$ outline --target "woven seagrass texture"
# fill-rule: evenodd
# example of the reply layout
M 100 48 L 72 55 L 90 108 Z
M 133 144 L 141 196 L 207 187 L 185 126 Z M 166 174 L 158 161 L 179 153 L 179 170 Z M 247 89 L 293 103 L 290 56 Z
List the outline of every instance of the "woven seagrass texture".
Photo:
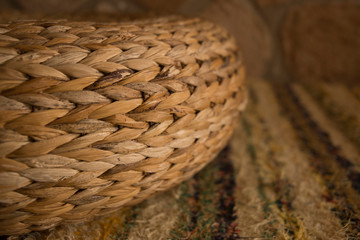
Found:
M 238 114 L 244 108 L 246 101 L 246 91 L 243 84 L 244 70 L 233 39 L 220 27 L 212 23 L 198 19 L 163 18 L 147 21 L 102 24 L 86 22 L 51 21 L 25 21 L 0 25 L 0 155 L 1 159 L 0 186 L 0 234 L 5 235 L 44 230 L 62 223 L 81 222 L 93 216 L 109 213 L 121 207 L 137 204 L 152 194 L 169 188 L 190 177 L 202 168 L 224 147 L 233 131 Z

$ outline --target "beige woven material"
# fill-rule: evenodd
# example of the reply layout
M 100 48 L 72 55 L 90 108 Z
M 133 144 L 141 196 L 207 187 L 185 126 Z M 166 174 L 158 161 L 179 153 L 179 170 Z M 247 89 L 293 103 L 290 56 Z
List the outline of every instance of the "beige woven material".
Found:
M 244 70 L 233 39 L 220 27 L 212 23 L 198 19 L 163 18 L 154 20 L 128 23 L 101 24 L 85 22 L 51 21 L 18 22 L 0 25 L 0 153 L 1 161 L 0 184 L 0 234 L 5 235 L 44 230 L 62 223 L 73 223 L 83 221 L 95 215 L 105 214 L 124 206 L 137 204 L 152 194 L 169 188 L 190 177 L 198 171 L 224 147 L 233 131 L 238 112 L 245 107 L 246 93 L 243 84 Z

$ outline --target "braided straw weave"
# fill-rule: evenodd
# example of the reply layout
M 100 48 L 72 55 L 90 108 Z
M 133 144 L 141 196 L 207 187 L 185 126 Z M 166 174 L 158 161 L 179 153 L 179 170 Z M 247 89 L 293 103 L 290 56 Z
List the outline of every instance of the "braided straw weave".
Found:
M 140 202 L 152 194 L 169 188 L 194 175 L 225 146 L 233 130 L 236 119 L 246 102 L 246 92 L 243 85 L 244 71 L 242 64 L 238 58 L 234 41 L 222 28 L 212 23 L 198 19 L 163 18 L 139 22 L 99 24 L 87 22 L 49 21 L 26 21 L 0 25 L 0 156 L 1 160 L 0 183 L 0 235 L 7 235 L 44 230 L 62 223 L 73 223 L 83 221 L 93 216 L 111 212 L 122 206 L 130 206 Z

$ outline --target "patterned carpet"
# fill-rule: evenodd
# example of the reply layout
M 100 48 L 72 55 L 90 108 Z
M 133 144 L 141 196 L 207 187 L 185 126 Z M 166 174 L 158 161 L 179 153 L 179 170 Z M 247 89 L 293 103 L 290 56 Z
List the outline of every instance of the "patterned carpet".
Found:
M 247 110 L 241 119 L 232 140 L 216 159 L 192 179 L 169 191 L 155 196 L 135 207 L 124 209 L 111 215 L 84 224 L 63 226 L 51 231 L 29 234 L 18 239 L 202 239 L 344 239 L 353 240 L 360 239 L 360 87 L 347 87 L 343 85 L 326 83 L 280 85 L 262 81 L 249 81 L 250 99 Z

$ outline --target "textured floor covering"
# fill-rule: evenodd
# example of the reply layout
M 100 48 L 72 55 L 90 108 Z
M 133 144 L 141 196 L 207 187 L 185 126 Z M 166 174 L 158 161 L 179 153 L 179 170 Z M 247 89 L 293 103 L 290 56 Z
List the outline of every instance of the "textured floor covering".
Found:
M 169 191 L 155 196 L 135 207 L 124 209 L 116 213 L 85 224 L 64 226 L 51 231 L 29 234 L 19 239 L 177 239 L 342 239 L 355 240 L 360 238 L 360 87 L 347 87 L 337 84 L 306 84 L 277 85 L 262 81 L 249 81 L 250 93 L 250 101 L 246 112 L 242 118 L 230 144 L 216 159 L 192 179 Z

